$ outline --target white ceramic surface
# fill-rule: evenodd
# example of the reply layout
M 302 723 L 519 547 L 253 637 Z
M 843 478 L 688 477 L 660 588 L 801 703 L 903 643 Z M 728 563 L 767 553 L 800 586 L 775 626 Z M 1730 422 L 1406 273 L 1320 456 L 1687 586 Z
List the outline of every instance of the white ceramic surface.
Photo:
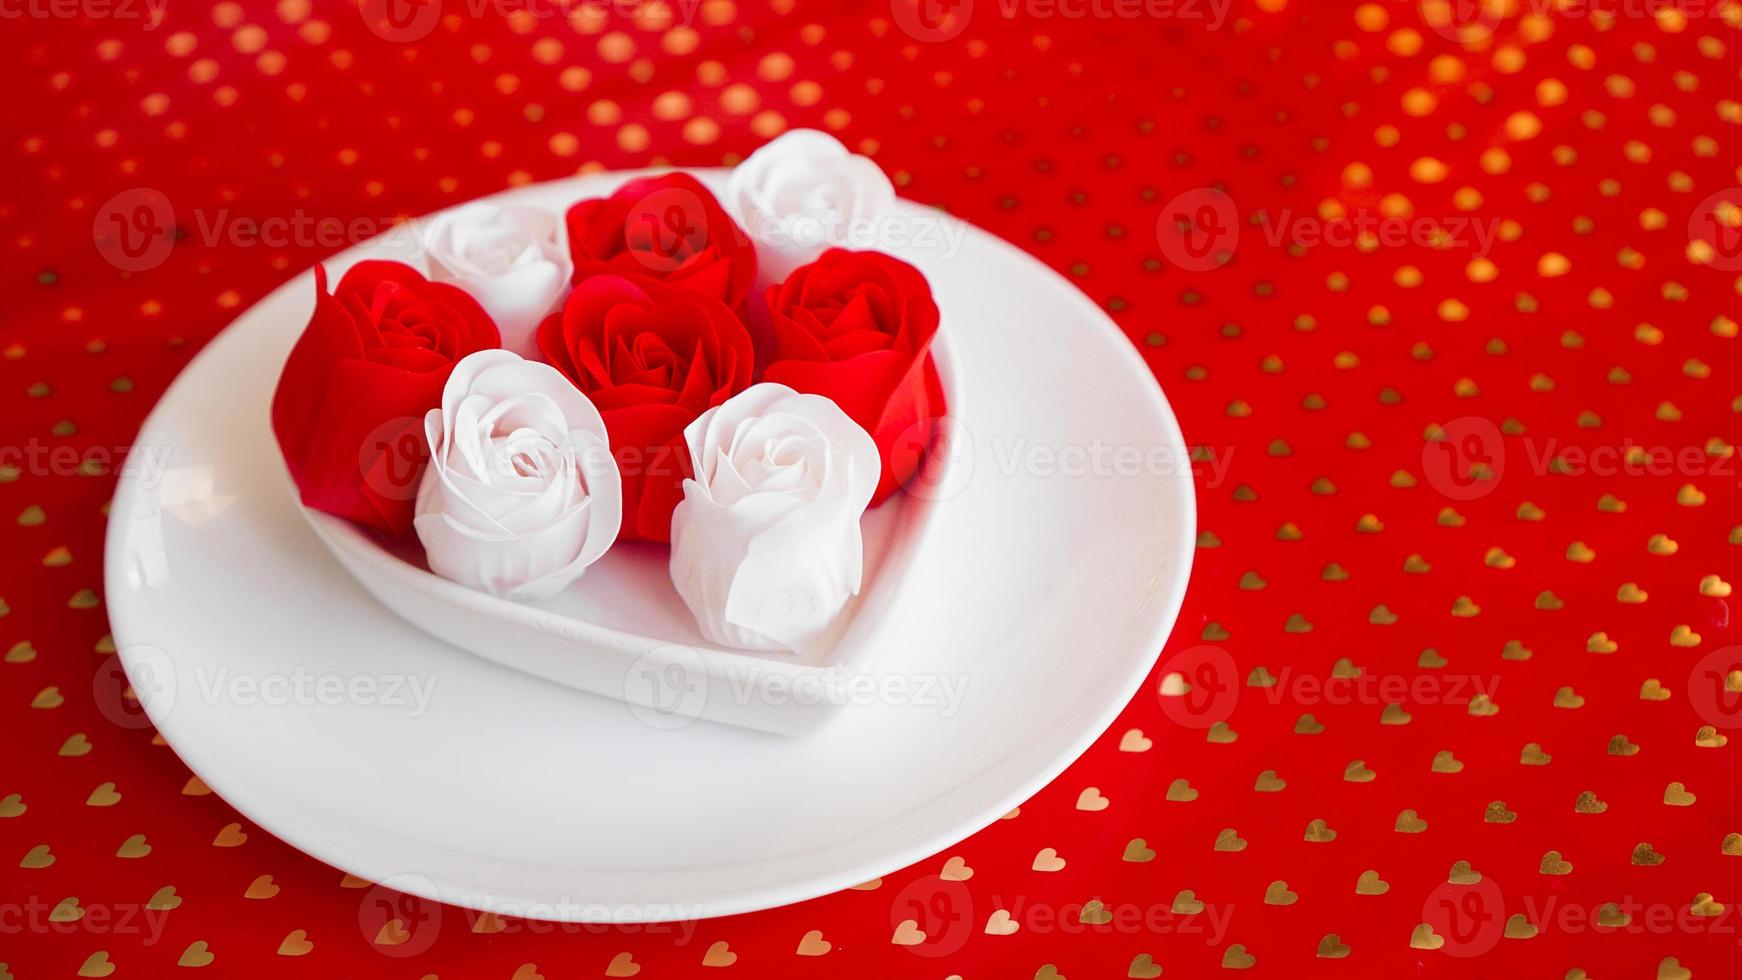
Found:
M 927 274 L 944 310 L 962 400 L 952 460 L 895 616 L 879 617 L 877 652 L 834 723 L 801 738 L 783 738 L 693 719 L 696 691 L 669 687 L 682 703 L 651 708 L 587 694 L 483 660 L 413 629 L 358 586 L 305 524 L 287 490 L 266 414 L 274 379 L 313 301 L 306 276 L 273 293 L 205 349 L 161 401 L 136 442 L 140 465 L 124 473 L 112 510 L 105 569 L 113 632 L 138 695 L 156 727 L 206 783 L 262 828 L 341 869 L 413 894 L 505 914 L 571 921 L 647 921 L 733 914 L 821 895 L 909 864 L 987 825 L 1059 773 L 1107 727 L 1147 675 L 1176 616 L 1189 572 L 1195 517 L 1185 445 L 1167 404 L 1130 344 L 1094 304 L 1037 261 L 977 229 L 946 247 L 954 220 L 906 203 L 901 214 L 927 242 L 895 251 Z M 551 207 L 610 191 L 621 174 L 583 177 L 509 192 L 500 199 Z M 735 686 L 726 697 L 756 701 L 805 698 L 815 692 Z M 666 665 L 642 662 L 656 684 Z

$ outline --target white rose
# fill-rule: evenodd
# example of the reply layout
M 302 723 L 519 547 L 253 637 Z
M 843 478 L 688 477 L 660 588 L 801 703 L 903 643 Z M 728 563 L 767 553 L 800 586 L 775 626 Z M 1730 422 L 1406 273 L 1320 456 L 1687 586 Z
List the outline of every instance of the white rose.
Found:
M 798 650 L 822 633 L 861 586 L 863 560 L 860 521 L 879 479 L 880 459 L 874 440 L 829 398 L 796 392 L 781 384 L 762 382 L 697 417 L 684 431 L 695 478 L 684 481 L 684 499 L 673 511 L 670 566 L 672 580 L 708 640 L 734 647 Z
M 572 274 L 572 261 L 559 239 L 560 223 L 555 215 L 537 208 L 474 203 L 439 215 L 421 231 L 421 243 L 427 254 L 431 278 L 459 286 L 472 295 L 497 323 L 504 348 L 528 356 L 536 354 L 535 328 L 554 309 Z
M 414 526 L 433 572 L 464 585 L 513 600 L 544 599 L 563 589 L 609 549 L 618 534 L 622 511 L 621 480 L 600 414 L 588 399 L 554 368 L 494 348 L 473 353 L 456 364 L 443 392 L 442 407 L 427 412 L 424 428 L 432 453 L 418 492 Z
M 879 243 L 879 223 L 894 211 L 896 196 L 891 182 L 871 159 L 852 153 L 833 137 L 815 130 L 794 129 L 764 145 L 730 173 L 726 204 L 757 245 L 760 276 L 771 284 L 783 281 L 795 269 L 812 261 L 830 247 L 873 247 Z

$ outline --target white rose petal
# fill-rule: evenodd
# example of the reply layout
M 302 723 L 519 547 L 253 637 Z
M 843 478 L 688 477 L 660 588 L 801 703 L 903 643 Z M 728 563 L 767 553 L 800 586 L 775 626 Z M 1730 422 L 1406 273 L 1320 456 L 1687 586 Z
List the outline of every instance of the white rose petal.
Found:
M 684 430 L 695 477 L 684 482 L 684 499 L 673 512 L 670 567 L 672 581 L 708 640 L 739 648 L 799 650 L 822 633 L 861 586 L 863 565 L 860 519 L 879 480 L 880 456 L 871 437 L 827 397 L 799 393 L 781 384 L 761 383 L 704 413 Z
M 425 415 L 425 432 L 432 454 L 419 489 L 414 526 L 433 572 L 464 585 L 513 600 L 546 599 L 579 577 L 616 540 L 622 516 L 621 478 L 609 449 L 605 426 L 594 404 L 555 369 L 502 349 L 475 352 L 457 363 L 444 388 L 442 406 Z
M 875 247 L 879 242 L 879 224 L 893 212 L 896 196 L 890 180 L 871 159 L 852 153 L 833 137 L 815 130 L 794 129 L 762 146 L 730 173 L 726 205 L 757 245 L 760 278 L 769 283 L 783 282 L 793 270 L 812 261 L 831 247 Z
M 431 279 L 462 287 L 475 298 L 497 323 L 504 348 L 529 357 L 536 353 L 536 327 L 557 305 L 572 274 L 572 261 L 558 234 L 562 225 L 555 215 L 537 208 L 474 203 L 440 214 L 421 231 L 421 243 L 427 255 Z

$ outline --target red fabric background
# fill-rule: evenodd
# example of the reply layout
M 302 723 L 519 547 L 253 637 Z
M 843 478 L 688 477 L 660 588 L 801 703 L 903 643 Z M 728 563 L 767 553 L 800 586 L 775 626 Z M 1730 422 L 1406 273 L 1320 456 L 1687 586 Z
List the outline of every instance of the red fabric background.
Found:
M 427 38 L 390 44 L 340 0 L 168 5 L 159 25 L 90 0 L 70 19 L 18 1 L 0 34 L 5 180 L 0 186 L 0 519 L 0 649 L 0 977 L 170 976 L 179 960 L 233 976 L 592 977 L 639 968 L 641 976 L 1143 976 L 1143 954 L 1176 978 L 1242 966 L 1259 976 L 1734 977 L 1741 970 L 1742 860 L 1722 847 L 1742 826 L 1735 742 L 1705 747 L 1742 718 L 1706 670 L 1742 667 L 1728 590 L 1742 576 L 1738 468 L 1737 250 L 1689 248 L 1688 228 L 1742 181 L 1736 10 L 1624 1 L 1514 6 L 1462 35 L 1432 26 L 1462 7 L 1235 0 L 1220 20 L 1210 6 L 979 1 L 953 38 L 931 41 L 955 28 L 890 5 L 706 0 L 687 27 L 650 17 L 475 16 L 453 1 Z M 906 196 L 945 207 L 1042 257 L 1109 309 L 1144 353 L 1196 443 L 1226 467 L 1200 466 L 1201 543 L 1186 609 L 1151 685 L 1080 762 L 1008 820 L 869 889 L 674 931 L 491 923 L 373 891 L 269 838 L 201 788 L 150 732 L 108 723 L 100 543 L 112 474 L 65 475 L 50 449 L 102 454 L 127 445 L 154 400 L 203 343 L 268 290 L 346 241 L 242 245 L 205 227 L 243 217 L 383 221 L 580 169 L 729 163 L 789 125 L 826 128 L 884 165 Z M 1253 219 L 1472 215 L 1500 236 L 1484 257 L 1467 243 L 1285 246 Z M 128 274 L 104 259 L 92 227 L 136 211 L 139 187 L 162 192 L 184 234 L 157 266 Z M 1231 261 L 1179 263 L 1163 208 L 1179 194 Z M 1563 475 L 1544 461 L 1569 447 L 1616 449 L 1631 444 L 1688 454 L 1652 472 L 1597 455 Z M 1210 186 L 1227 191 L 1242 234 L 1197 214 Z M 169 885 L 180 902 L 150 933 L 141 906 Z M 1365 678 L 1316 691 L 1345 656 Z M 1627 927 L 1591 927 L 1609 902 L 1633 914 Z M 410 942 L 376 942 L 390 917 L 406 918 Z M 908 917 L 929 937 L 916 947 L 890 941 Z M 50 923 L 48 909 L 73 896 L 87 915 Z M 1172 671 L 1194 687 L 1185 699 L 1155 693 Z M 1453 433 L 1451 457 L 1423 439 L 1437 423 Z M 1538 927 L 1531 939 L 1499 934 L 1513 914 Z M 1466 494 L 1469 463 L 1488 462 L 1493 478 Z M 820 958 L 797 955 L 812 929 L 832 945 Z M 1471 714 L 1476 684 L 1489 689 L 1498 714 Z M 1185 888 L 1207 905 L 1194 916 L 1170 911 Z M 1343 960 L 1315 956 L 1329 932 L 1349 948 Z M 1436 950 L 1411 945 L 1424 921 L 1446 942 Z M 1355 892 L 1368 869 L 1390 884 L 1384 895 Z M 1449 883 L 1456 861 L 1470 861 L 1482 883 Z M 986 932 L 1000 908 L 1020 925 L 1010 936 Z M 1564 876 L 1540 873 L 1549 850 L 1573 865 Z M 1114 914 L 1107 925 L 1081 922 L 1092 899 Z M 1405 808 L 1428 823 L 1419 834 L 1394 829 Z M 1401 701 L 1408 725 L 1380 724 L 1387 702 Z M 1057 872 L 1033 869 L 1043 847 L 1067 862 Z M 1607 803 L 1605 813 L 1574 812 L 1585 790 Z M 1542 767 L 1519 762 L 1531 742 L 1553 757 Z M 1696 796 L 1692 805 L 1665 804 L 1672 781 Z M 1334 840 L 1304 840 L 1311 820 L 1326 820 Z M 1260 664 L 1283 684 L 1248 686 Z M 116 856 L 139 833 L 150 854 Z M 1725 909 L 1692 915 L 1702 892 Z M 1254 791 L 1264 769 L 1287 787 Z M 1278 880 L 1297 900 L 1265 902 Z M 1215 849 L 1229 827 L 1246 848 Z M 1446 750 L 1462 771 L 1431 770 Z M 1496 800 L 1516 819 L 1484 820 Z M 1618 647 L 1588 652 L 1599 630 Z M 1182 778 L 1197 797 L 1167 799 Z M 1238 737 L 1206 738 L 1217 719 Z

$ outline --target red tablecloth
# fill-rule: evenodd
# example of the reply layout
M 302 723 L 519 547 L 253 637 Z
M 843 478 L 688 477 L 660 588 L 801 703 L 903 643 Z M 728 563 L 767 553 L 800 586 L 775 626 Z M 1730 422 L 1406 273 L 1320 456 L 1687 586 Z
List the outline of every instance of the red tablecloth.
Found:
M 1742 970 L 1742 809 L 1737 790 L 1742 653 L 1730 615 L 1741 553 L 1737 212 L 1742 113 L 1737 5 L 1653 0 L 1364 5 L 1335 0 L 981 0 L 948 6 L 707 0 L 631 10 L 533 0 L 443 0 L 441 9 L 321 0 L 147 6 L 146 0 L 14 0 L 0 5 L 6 178 L 0 185 L 0 501 L 6 545 L 0 572 L 0 977 L 168 976 L 196 966 L 234 976 L 731 976 L 1191 977 L 1240 968 L 1261 976 L 1734 977 Z M 1181 622 L 1145 692 L 1079 763 L 1005 821 L 874 886 L 758 914 L 671 927 L 600 929 L 490 919 L 380 893 L 273 840 L 206 791 L 149 731 L 106 721 L 119 701 L 102 601 L 102 534 L 115 464 L 155 399 L 199 347 L 270 288 L 360 235 L 505 186 L 597 168 L 730 163 L 785 127 L 825 128 L 884 165 L 906 196 L 945 207 L 1041 256 L 1113 313 L 1149 362 L 1202 455 L 1198 562 Z

